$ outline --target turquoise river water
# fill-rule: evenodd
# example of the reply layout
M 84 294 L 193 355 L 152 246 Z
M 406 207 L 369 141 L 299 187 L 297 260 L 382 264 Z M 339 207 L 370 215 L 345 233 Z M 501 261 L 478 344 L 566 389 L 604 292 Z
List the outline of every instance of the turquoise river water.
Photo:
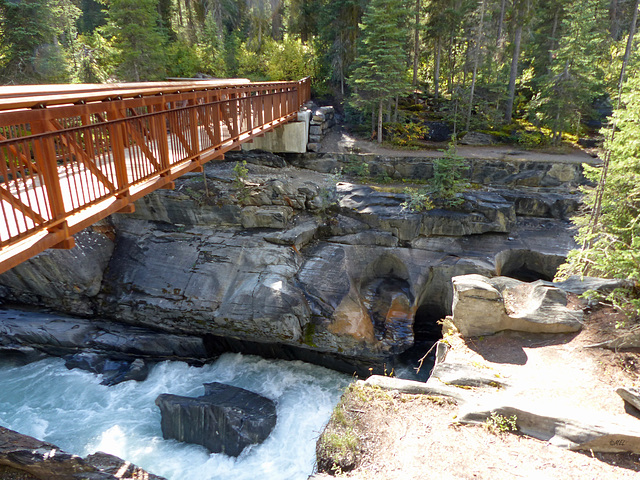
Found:
M 259 478 L 263 480 L 304 480 L 314 471 L 315 442 L 324 427 L 343 390 L 352 379 L 348 376 L 309 364 L 266 359 L 238 354 L 225 354 L 213 363 L 200 368 L 180 362 L 163 362 L 153 367 L 147 380 L 140 382 L 129 381 L 110 387 L 100 385 L 101 377 L 79 370 L 67 370 L 62 359 L 50 359 L 22 366 L 0 362 L 0 425 L 55 444 L 67 452 L 85 456 L 96 451 L 111 453 L 171 480 L 238 480 Z M 163 439 L 160 427 L 160 412 L 154 401 L 159 394 L 166 393 L 189 396 L 198 396 L 204 393 L 203 382 L 221 382 L 248 389 L 274 400 L 277 406 L 278 422 L 269 438 L 262 444 L 249 447 L 237 458 L 208 453 L 203 447 Z

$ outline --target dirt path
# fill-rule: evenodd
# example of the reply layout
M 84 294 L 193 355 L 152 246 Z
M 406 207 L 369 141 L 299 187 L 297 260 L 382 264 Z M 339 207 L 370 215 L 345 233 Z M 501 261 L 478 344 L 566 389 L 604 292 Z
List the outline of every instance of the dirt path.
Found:
M 484 479 L 488 480 L 515 479 L 587 479 L 610 480 L 640 478 L 640 454 L 610 454 L 569 451 L 526 436 L 492 431 L 485 426 L 464 426 L 455 422 L 458 408 L 452 400 L 421 395 L 410 395 L 363 386 L 354 386 L 355 393 L 345 396 L 344 411 L 361 443 L 359 463 L 356 469 L 344 475 L 348 478 L 367 480 L 456 479 Z M 452 346 L 445 361 L 463 363 L 495 373 L 512 385 L 509 394 L 526 402 L 549 406 L 561 412 L 587 412 L 586 421 L 597 423 L 600 415 L 612 415 L 630 428 L 638 429 L 640 412 L 625 404 L 615 392 L 617 386 L 640 386 L 640 352 L 615 352 L 590 346 L 613 336 L 624 317 L 609 308 L 602 307 L 586 317 L 584 330 L 578 334 L 562 335 L 539 335 L 510 332 L 469 340 L 456 335 L 448 338 Z
M 597 164 L 601 161 L 578 149 L 574 149 L 567 153 L 548 153 L 536 150 L 523 150 L 513 146 L 469 146 L 459 145 L 458 154 L 465 158 L 476 159 L 487 159 L 509 161 L 529 161 L 563 163 L 578 163 Z M 341 126 L 336 126 L 326 135 L 321 144 L 320 152 L 329 153 L 370 153 L 395 157 L 417 157 L 434 158 L 441 155 L 440 149 L 446 148 L 446 144 L 432 143 L 428 145 L 429 149 L 419 150 L 397 150 L 381 146 L 374 142 L 358 139 L 349 133 Z

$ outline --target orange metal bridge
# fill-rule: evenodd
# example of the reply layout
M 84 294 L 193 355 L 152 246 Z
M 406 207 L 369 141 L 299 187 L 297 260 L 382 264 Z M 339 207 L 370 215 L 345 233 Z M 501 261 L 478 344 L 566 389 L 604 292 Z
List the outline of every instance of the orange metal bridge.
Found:
M 203 162 L 223 158 L 225 152 L 238 149 L 241 144 L 295 118 L 299 109 L 310 97 L 309 78 L 296 82 L 252 83 L 247 80 L 202 81 L 100 85 L 67 85 L 0 87 L 0 274 L 48 248 L 73 248 L 74 234 L 113 213 L 134 211 L 132 202 L 159 188 L 174 188 L 173 180 L 189 171 L 201 171 Z

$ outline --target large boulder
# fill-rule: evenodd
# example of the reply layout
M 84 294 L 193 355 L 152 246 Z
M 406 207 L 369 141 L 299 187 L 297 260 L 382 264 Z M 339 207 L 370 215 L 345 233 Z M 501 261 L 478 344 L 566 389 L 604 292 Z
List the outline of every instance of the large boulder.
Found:
M 166 394 L 162 394 L 155 400 L 161 411 L 161 426 L 164 438 L 202 445 L 214 453 L 222 453 L 232 456 L 238 456 L 248 445 L 261 443 L 268 437 L 276 423 L 276 410 L 274 402 L 253 392 L 232 386 L 215 382 L 205 384 L 205 395 L 195 398 Z
M 543 281 L 528 283 L 506 277 L 487 278 L 481 275 L 472 274 L 452 278 L 454 291 L 453 306 L 453 323 L 464 337 L 490 335 L 503 330 L 511 330 L 538 333 L 563 333 L 580 331 L 582 324 L 582 311 L 568 309 L 566 292 Z
M 483 146 L 492 145 L 496 143 L 495 137 L 489 134 L 478 132 L 472 131 L 465 134 L 459 142 L 460 144 L 465 145 Z

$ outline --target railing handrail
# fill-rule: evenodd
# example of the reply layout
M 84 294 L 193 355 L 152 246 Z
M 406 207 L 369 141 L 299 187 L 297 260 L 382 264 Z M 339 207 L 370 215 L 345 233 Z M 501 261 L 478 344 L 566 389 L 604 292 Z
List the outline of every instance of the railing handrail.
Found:
M 0 86 L 0 111 L 75 104 L 82 102 L 99 102 L 111 99 L 120 99 L 188 92 L 230 88 L 249 89 L 267 88 L 271 86 L 277 88 L 288 84 L 295 86 L 311 77 L 306 77 L 298 82 L 277 81 L 263 82 L 251 82 L 247 79 L 204 80 L 200 81 L 177 82 L 150 82 L 107 84 L 50 85 Z
M 297 111 L 310 97 L 310 81 L 308 77 L 295 82 L 172 82 L 168 84 L 127 84 L 116 90 L 111 87 L 61 86 L 57 90 L 63 94 L 28 95 L 25 87 L 0 87 L 0 106 L 17 108 L 0 110 L 0 273 L 50 247 L 70 248 L 73 244 L 72 235 L 114 212 L 133 209 L 132 202 L 156 189 L 172 187 L 175 179 L 187 172 L 201 169 L 207 161 L 223 158 L 224 153 L 297 117 Z M 41 108 L 24 108 L 25 104 Z M 46 109 L 40 102 L 46 98 Z

